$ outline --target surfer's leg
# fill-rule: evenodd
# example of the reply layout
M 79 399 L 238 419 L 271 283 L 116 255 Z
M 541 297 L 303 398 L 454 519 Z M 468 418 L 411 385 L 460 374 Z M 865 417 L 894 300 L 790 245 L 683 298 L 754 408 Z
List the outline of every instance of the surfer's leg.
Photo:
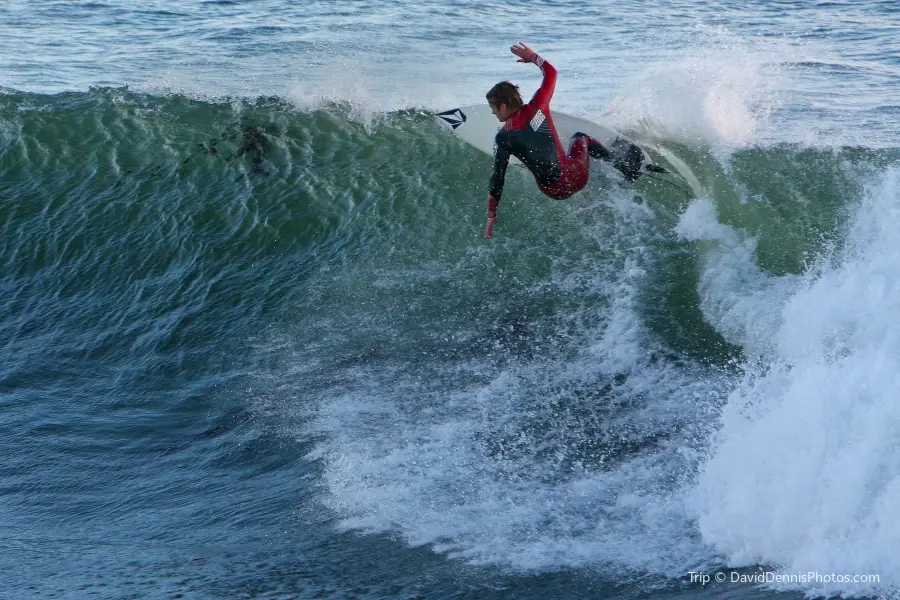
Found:
M 570 146 L 570 151 L 569 155 L 561 158 L 560 163 L 561 173 L 559 179 L 552 184 L 546 185 L 538 184 L 541 191 L 551 198 L 559 200 L 567 198 L 585 187 L 589 178 L 589 163 L 586 141 L 582 139 L 578 141 L 574 140 Z
M 542 184 L 538 182 L 539 187 L 544 194 L 554 199 L 566 199 L 586 186 L 589 178 L 589 137 L 582 134 L 576 134 L 571 138 L 567 155 L 559 156 L 560 176 L 553 184 Z
M 641 167 L 644 160 L 644 156 L 642 150 L 633 143 L 626 139 L 618 137 L 612 143 L 612 147 L 615 153 L 613 161 L 614 167 L 618 170 L 630 181 L 636 181 L 641 175 Z
M 610 151 L 600 142 L 588 135 L 582 132 L 576 132 L 572 137 L 572 142 L 574 142 L 577 137 L 586 141 L 587 150 L 591 158 L 606 160 L 610 159 L 612 155 Z
M 568 161 L 574 161 L 580 163 L 584 163 L 587 167 L 589 164 L 589 144 L 587 136 L 575 134 L 570 140 L 570 142 L 567 155 Z
M 561 179 L 565 179 L 573 193 L 583 189 L 587 184 L 589 177 L 589 168 L 590 142 L 591 138 L 583 135 L 581 136 L 574 136 L 570 141 L 568 157 L 561 162 L 563 173 Z

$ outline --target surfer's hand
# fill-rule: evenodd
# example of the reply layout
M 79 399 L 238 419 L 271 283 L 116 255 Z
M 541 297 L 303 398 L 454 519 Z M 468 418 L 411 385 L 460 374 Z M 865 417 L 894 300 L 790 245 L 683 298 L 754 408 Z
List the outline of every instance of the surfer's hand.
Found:
M 499 201 L 493 195 L 489 195 L 488 199 L 487 218 L 487 223 L 485 231 L 485 238 L 491 238 L 493 234 L 493 229 L 496 219 L 496 213 Z
M 487 223 L 485 231 L 485 238 L 491 238 L 493 234 L 493 228 L 497 217 L 487 217 Z
M 485 233 L 485 238 L 491 238 L 493 233 L 493 229 L 496 219 L 496 214 L 499 200 L 490 193 L 488 197 L 487 218 L 487 223 Z
M 525 63 L 532 62 L 532 58 L 537 53 L 522 42 L 518 42 L 520 43 L 513 45 L 510 49 L 513 54 L 520 58 L 517 62 L 521 62 Z

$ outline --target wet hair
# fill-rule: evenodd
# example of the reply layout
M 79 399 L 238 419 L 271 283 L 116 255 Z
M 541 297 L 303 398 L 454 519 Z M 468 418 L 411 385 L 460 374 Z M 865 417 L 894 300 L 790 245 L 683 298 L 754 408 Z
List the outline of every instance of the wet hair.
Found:
M 519 87 L 508 81 L 502 81 L 491 88 L 485 96 L 490 105 L 497 106 L 504 104 L 510 109 L 514 110 L 522 107 L 523 103 L 519 91 Z

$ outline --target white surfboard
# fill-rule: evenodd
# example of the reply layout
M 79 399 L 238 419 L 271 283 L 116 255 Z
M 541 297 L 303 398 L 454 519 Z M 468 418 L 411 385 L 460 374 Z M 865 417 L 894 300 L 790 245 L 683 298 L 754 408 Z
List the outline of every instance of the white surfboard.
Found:
M 634 143 L 610 128 L 588 120 L 552 110 L 552 118 L 563 147 L 567 149 L 569 140 L 574 133 L 579 132 L 586 133 L 604 145 L 613 154 L 612 165 L 627 176 L 654 171 L 652 167 L 648 171 L 647 166 L 652 164 L 646 152 Z M 435 115 L 441 123 L 457 136 L 481 151 L 493 155 L 494 139 L 501 124 L 493 114 L 489 104 L 460 107 L 442 112 Z M 516 157 L 511 157 L 511 164 L 524 166 Z

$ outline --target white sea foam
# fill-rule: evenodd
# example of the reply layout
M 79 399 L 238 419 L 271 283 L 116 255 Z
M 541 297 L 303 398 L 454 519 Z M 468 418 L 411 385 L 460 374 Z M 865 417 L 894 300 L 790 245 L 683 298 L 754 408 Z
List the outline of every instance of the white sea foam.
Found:
M 703 198 L 692 203 L 681 217 L 675 231 L 688 240 L 699 242 L 701 272 L 697 288 L 704 317 L 728 341 L 743 348 L 751 357 L 766 357 L 771 355 L 774 337 L 782 325 L 781 310 L 798 283 L 798 277 L 790 275 L 773 276 L 761 271 L 756 262 L 756 239 L 718 222 L 713 201 Z
M 665 60 L 638 71 L 638 75 L 624 88 L 599 117 L 625 130 L 636 130 L 646 137 L 673 141 L 728 151 L 757 142 L 773 111 L 781 100 L 780 92 L 785 86 L 783 74 L 771 59 L 776 52 L 772 49 L 762 50 L 720 28 L 697 26 L 693 43 L 666 56 Z
M 646 283 L 646 247 L 636 241 L 635 230 L 642 228 L 642 212 L 624 200 L 618 211 L 618 232 L 605 231 L 601 240 L 617 258 L 613 269 L 586 262 L 584 273 L 595 273 L 594 290 L 612 298 L 600 325 L 569 341 L 577 352 L 570 359 L 522 358 L 495 370 L 480 360 L 451 366 L 438 377 L 455 382 L 451 388 L 400 370 L 388 373 L 371 370 L 357 372 L 357 384 L 324 400 L 312 430 L 321 441 L 310 457 L 322 461 L 327 503 L 337 514 L 342 528 L 399 535 L 410 545 L 424 545 L 474 563 L 498 564 L 517 570 L 539 570 L 588 565 L 617 572 L 649 572 L 679 577 L 708 552 L 692 535 L 693 525 L 680 500 L 682 487 L 692 476 L 699 461 L 698 448 L 721 382 L 688 365 L 676 367 L 663 358 L 651 358 L 656 344 L 639 311 L 640 290 Z
M 898 591 L 900 564 L 896 550 L 900 541 L 900 445 L 896 444 L 900 427 L 900 286 L 900 235 L 896 226 L 900 216 L 900 173 L 893 169 L 866 193 L 847 232 L 845 249 L 834 260 L 823 264 L 795 287 L 774 321 L 762 321 L 758 335 L 753 333 L 754 324 L 747 319 L 747 336 L 771 336 L 770 355 L 763 369 L 750 371 L 731 395 L 722 415 L 722 426 L 693 496 L 703 538 L 734 566 L 758 564 L 777 565 L 784 573 L 807 572 L 880 576 L 879 584 L 830 581 L 788 585 L 811 593 L 861 595 Z

